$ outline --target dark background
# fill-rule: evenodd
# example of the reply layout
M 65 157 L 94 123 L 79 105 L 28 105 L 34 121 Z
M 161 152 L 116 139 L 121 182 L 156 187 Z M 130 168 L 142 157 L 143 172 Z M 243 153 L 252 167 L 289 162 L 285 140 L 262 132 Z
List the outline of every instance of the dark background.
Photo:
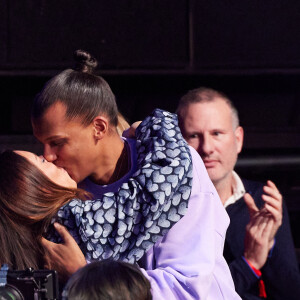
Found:
M 296 248 L 300 248 L 300 117 L 300 0 L 197 1 L 193 0 L 111 0 L 107 1 L 93 0 L 23 0 L 0 0 L 0 148 L 19 148 L 39 151 L 39 146 L 32 136 L 29 114 L 33 98 L 49 78 L 66 68 L 73 66 L 73 51 L 80 48 L 90 51 L 100 62 L 99 72 L 109 83 L 116 96 L 120 110 L 130 122 L 142 119 L 157 106 L 174 112 L 179 98 L 190 89 L 206 86 L 225 92 L 234 102 L 239 110 L 241 122 L 245 129 L 245 145 L 237 166 L 239 173 L 248 178 L 263 180 L 273 179 L 284 195 L 288 206 Z

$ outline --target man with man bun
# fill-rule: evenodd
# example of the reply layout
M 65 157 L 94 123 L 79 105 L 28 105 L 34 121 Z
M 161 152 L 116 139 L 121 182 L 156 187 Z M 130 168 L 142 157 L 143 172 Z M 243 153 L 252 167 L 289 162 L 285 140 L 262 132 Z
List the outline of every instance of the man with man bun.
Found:
M 89 71 L 95 64 L 95 59 L 85 52 L 80 52 L 77 57 L 79 62 L 79 70 L 66 70 L 51 79 L 35 100 L 33 108 L 32 121 L 34 134 L 44 147 L 44 158 L 65 169 L 80 187 L 92 193 L 96 197 L 105 193 L 114 192 L 136 171 L 137 161 L 137 151 L 142 151 L 134 141 L 120 138 L 116 130 L 118 113 L 114 95 L 102 77 L 96 76 Z M 171 220 L 175 220 L 175 225 L 171 226 L 169 221 L 165 219 L 166 233 L 150 248 L 139 262 L 142 271 L 150 282 L 153 299 L 194 299 L 226 299 L 231 300 L 240 299 L 235 290 L 228 266 L 223 256 L 225 233 L 229 223 L 229 219 L 210 180 L 200 157 L 194 149 L 190 147 L 190 154 L 193 164 L 193 184 L 187 210 L 184 216 L 180 218 L 179 214 L 180 210 L 170 210 L 168 216 Z M 71 274 L 86 263 L 80 250 L 70 235 L 61 226 L 57 228 L 63 236 L 64 243 L 58 245 L 45 240 L 43 244 L 52 258 L 52 266 Z M 160 130 L 169 130 L 170 136 L 169 149 L 157 155 L 156 162 L 167 155 L 169 163 L 180 164 L 182 160 L 174 159 L 181 156 L 180 148 L 172 149 L 172 137 L 179 132 L 176 115 L 157 110 L 152 115 L 159 131 L 161 120 L 167 120 L 167 128 Z M 176 178 L 181 174 L 171 174 L 166 170 L 165 176 L 158 176 L 150 183 L 147 173 L 141 183 L 146 185 L 149 191 L 156 194 L 158 186 L 168 194 L 168 182 L 163 179 L 169 177 L 171 185 L 176 185 Z M 161 141 L 162 149 L 167 145 Z M 93 243 L 97 244 L 96 237 Z M 145 224 L 146 227 L 152 224 Z

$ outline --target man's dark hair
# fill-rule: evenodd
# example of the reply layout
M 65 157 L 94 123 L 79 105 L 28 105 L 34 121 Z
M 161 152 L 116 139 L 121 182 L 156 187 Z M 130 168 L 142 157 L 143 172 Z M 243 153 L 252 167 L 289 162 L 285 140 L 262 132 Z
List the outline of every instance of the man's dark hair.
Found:
M 48 81 L 40 93 L 36 97 L 33 104 L 32 113 L 32 121 L 39 120 L 50 106 L 59 101 L 66 106 L 66 115 L 67 119 L 71 120 L 78 117 L 82 120 L 82 124 L 86 126 L 90 124 L 94 118 L 100 114 L 105 115 L 109 120 L 111 125 L 117 126 L 118 122 L 118 111 L 115 97 L 108 84 L 101 76 L 97 76 L 92 73 L 97 66 L 97 60 L 87 52 L 82 50 L 75 51 L 75 59 L 76 63 L 74 69 L 67 69 L 57 75 Z
M 69 280 L 63 293 L 63 299 L 74 300 L 88 300 L 92 299 L 99 300 L 150 300 L 152 299 L 150 282 L 148 280 L 137 266 L 121 261 L 103 260 L 101 261 L 93 262 L 78 270 Z

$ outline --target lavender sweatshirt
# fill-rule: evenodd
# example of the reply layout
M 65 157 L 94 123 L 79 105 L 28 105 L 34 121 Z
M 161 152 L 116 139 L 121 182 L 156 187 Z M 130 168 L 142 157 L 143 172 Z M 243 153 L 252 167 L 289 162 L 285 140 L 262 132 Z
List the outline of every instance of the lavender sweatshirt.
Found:
M 223 256 L 223 250 L 226 231 L 229 224 L 229 218 L 209 177 L 200 156 L 194 149 L 190 147 L 193 163 L 193 185 L 186 215 L 179 220 L 168 232 L 165 236 L 156 243 L 144 256 L 139 262 L 140 267 L 145 275 L 150 281 L 154 300 L 163 299 L 169 300 L 176 299 L 186 300 L 191 299 L 209 299 L 213 300 L 226 299 L 230 300 L 241 299 L 235 291 L 229 268 Z M 87 179 L 83 183 L 83 187 L 94 194 L 96 198 L 103 193 L 114 192 L 133 174 L 136 168 L 136 156 L 135 141 L 127 139 L 131 154 L 131 170 L 124 178 L 110 185 L 103 187 L 95 184 Z

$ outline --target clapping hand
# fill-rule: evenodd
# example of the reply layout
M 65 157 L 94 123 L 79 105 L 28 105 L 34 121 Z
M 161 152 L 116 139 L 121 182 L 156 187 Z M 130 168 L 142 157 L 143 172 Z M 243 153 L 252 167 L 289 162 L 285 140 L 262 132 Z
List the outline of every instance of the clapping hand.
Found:
M 274 238 L 278 230 L 282 223 L 282 196 L 276 186 L 272 181 L 268 180 L 266 185 L 263 188 L 264 192 L 265 193 L 261 196 L 265 203 L 264 207 L 272 216 L 274 220 L 274 225 L 271 233 L 270 238 L 274 243 Z
M 268 181 L 267 184 L 263 188 L 264 194 L 262 195 L 265 205 L 259 210 L 250 194 L 246 193 L 244 197 L 246 205 L 247 204 L 250 216 L 250 220 L 246 227 L 244 250 L 244 256 L 255 268 L 260 269 L 265 264 L 270 250 L 274 244 L 274 238 L 282 222 L 282 197 L 276 186 L 272 181 Z

